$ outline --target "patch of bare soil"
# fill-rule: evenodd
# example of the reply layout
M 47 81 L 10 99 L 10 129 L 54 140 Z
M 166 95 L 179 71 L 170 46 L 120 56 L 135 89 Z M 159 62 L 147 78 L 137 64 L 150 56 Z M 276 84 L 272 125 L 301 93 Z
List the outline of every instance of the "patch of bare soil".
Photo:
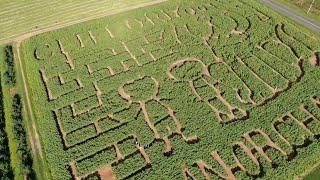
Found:
M 15 89 L 14 88 L 10 88 L 9 90 L 9 94 L 12 98 L 13 97 L 15 93 Z
M 99 173 L 101 180 L 115 180 L 115 178 L 113 174 L 113 171 L 111 167 L 106 167 L 104 168 L 100 170 L 99 170 L 98 174 Z
M 316 55 L 312 57 L 310 62 L 313 66 L 319 66 L 320 57 L 318 59 Z M 320 55 L 319 56 L 320 56 Z

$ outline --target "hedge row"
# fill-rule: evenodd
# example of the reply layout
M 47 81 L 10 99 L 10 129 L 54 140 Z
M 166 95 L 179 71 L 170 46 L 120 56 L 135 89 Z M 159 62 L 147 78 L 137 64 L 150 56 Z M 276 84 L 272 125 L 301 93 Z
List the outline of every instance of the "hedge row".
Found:
M 22 175 L 26 176 L 30 179 L 36 179 L 35 173 L 32 168 L 33 162 L 33 161 L 27 141 L 27 136 L 26 131 L 24 125 L 22 111 L 23 106 L 22 102 L 21 97 L 19 94 L 15 94 L 12 100 L 13 101 L 12 106 L 12 114 L 13 130 L 14 138 L 17 142 L 18 146 L 17 149 L 17 153 L 21 161 L 20 167 Z
M 4 94 L 0 93 L 0 179 L 4 179 L 4 180 L 8 179 L 13 179 L 14 177 L 14 176 L 11 165 L 10 164 L 10 152 L 8 143 L 8 139 L 7 134 L 5 130 L 6 125 L 4 112 L 3 99 L 3 95 Z M 0 90 L 2 90 L 1 83 L 0 84 Z
M 5 62 L 7 67 L 5 68 L 7 69 L 4 75 L 6 79 L 6 83 L 11 86 L 14 86 L 16 82 L 16 73 L 14 67 L 14 58 L 13 49 L 12 45 L 8 45 L 6 46 L 5 47 Z

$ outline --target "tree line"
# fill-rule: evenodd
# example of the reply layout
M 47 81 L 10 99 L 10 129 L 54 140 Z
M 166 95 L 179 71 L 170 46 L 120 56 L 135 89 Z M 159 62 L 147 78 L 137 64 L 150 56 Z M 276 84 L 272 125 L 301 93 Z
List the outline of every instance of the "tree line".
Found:
M 16 81 L 16 73 L 14 67 L 14 58 L 13 49 L 12 45 L 6 45 L 4 49 L 5 50 L 5 54 L 6 72 L 4 73 L 5 79 L 5 81 L 8 85 L 13 86 L 15 85 Z
M 6 125 L 5 118 L 3 100 L 3 95 L 2 91 L 0 93 L 0 179 L 7 180 L 14 179 L 14 176 L 10 162 L 10 152 L 9 147 L 7 134 L 5 130 Z M 2 89 L 1 84 L 0 82 L 0 89 L 1 91 Z M 1 78 L 0 81 L 1 82 Z
M 12 103 L 12 114 L 13 130 L 14 138 L 17 142 L 18 146 L 17 149 L 17 153 L 21 161 L 20 168 L 22 175 L 24 175 L 28 177 L 28 179 L 35 179 L 35 173 L 32 168 L 33 164 L 33 161 L 32 156 L 30 152 L 30 149 L 27 142 L 27 136 L 25 128 L 23 121 L 23 106 L 21 97 L 18 93 L 13 96 Z

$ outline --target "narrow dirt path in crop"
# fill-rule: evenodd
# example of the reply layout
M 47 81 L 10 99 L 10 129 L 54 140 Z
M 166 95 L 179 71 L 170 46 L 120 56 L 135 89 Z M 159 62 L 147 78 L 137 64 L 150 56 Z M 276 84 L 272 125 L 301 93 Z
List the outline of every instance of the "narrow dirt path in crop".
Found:
M 35 31 L 29 32 L 22 35 L 20 35 L 12 39 L 16 42 L 22 41 L 31 37 L 42 33 L 51 31 L 59 29 L 73 25 L 88 21 L 92 20 L 109 16 L 117 14 L 123 12 L 129 11 L 135 9 L 141 8 L 153 5 L 164 2 L 169 1 L 167 0 L 152 0 L 154 1 L 138 4 L 136 5 L 123 8 L 110 11 L 109 12 L 102 15 L 99 15 L 85 18 L 76 20 L 71 22 L 57 25 L 49 26 L 45 28 L 39 29 Z M 4 42 L 0 42 L 1 45 Z
M 20 54 L 20 42 L 18 42 L 16 43 L 17 53 L 18 55 L 17 60 L 19 61 L 19 65 L 22 79 L 24 86 L 25 95 L 26 101 L 26 110 L 27 110 L 31 120 L 32 124 L 32 130 L 33 130 L 32 134 L 34 133 L 31 144 L 34 151 L 36 151 L 42 158 L 41 146 L 39 142 L 37 142 L 38 135 L 36 135 L 36 131 L 35 125 L 33 119 L 33 113 L 31 108 L 31 104 L 30 102 L 28 89 L 26 84 L 26 80 L 22 66 Z
M 19 65 L 19 70 L 21 74 L 23 85 L 24 94 L 25 100 L 25 109 L 27 112 L 27 117 L 30 118 L 31 122 L 31 128 L 33 129 L 29 129 L 30 137 L 29 137 L 32 150 L 36 157 L 39 155 L 41 159 L 40 159 L 42 168 L 43 167 L 45 167 L 44 164 L 43 154 L 42 151 L 39 137 L 36 126 L 35 121 L 34 115 L 32 110 L 31 101 L 30 103 L 29 93 L 26 81 L 25 73 L 23 69 L 20 53 L 20 42 L 17 42 L 14 44 L 17 50 L 17 57 L 16 61 L 18 61 Z M 48 177 L 46 172 L 43 172 L 46 177 Z M 30 126 L 27 127 L 30 128 Z
M 159 3 L 167 1 L 168 0 L 153 0 L 155 1 L 140 4 L 133 6 L 108 12 L 108 13 L 101 16 L 88 17 L 88 18 L 81 19 L 64 24 L 46 27 L 47 28 L 40 29 L 36 31 L 26 33 L 13 39 L 14 44 L 17 49 L 17 60 L 16 60 L 19 64 L 19 71 L 21 72 L 21 76 L 23 84 L 23 88 L 25 97 L 25 109 L 28 115 L 27 117 L 30 118 L 31 126 L 29 126 L 30 130 L 29 129 L 30 136 L 29 138 L 33 153 L 35 154 L 35 157 L 41 157 L 37 159 L 40 160 L 41 165 L 39 166 L 45 167 L 44 162 L 43 154 L 38 132 L 37 131 L 34 114 L 33 114 L 29 91 L 27 81 L 24 70 L 20 54 L 20 45 L 22 41 L 27 39 L 33 36 L 50 31 L 60 29 L 66 27 L 84 22 L 91 20 L 100 18 L 116 14 L 134 9 L 150 6 Z M 43 172 L 46 177 L 49 175 L 45 172 Z M 111 33 L 112 37 L 114 36 Z

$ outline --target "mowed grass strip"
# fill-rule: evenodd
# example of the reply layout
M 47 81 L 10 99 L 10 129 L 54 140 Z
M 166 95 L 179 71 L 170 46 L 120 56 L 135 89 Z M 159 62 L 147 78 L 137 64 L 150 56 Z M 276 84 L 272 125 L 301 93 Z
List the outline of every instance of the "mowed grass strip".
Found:
M 57 0 L 51 1 L 47 0 L 43 1 L 26 1 L 0 1 L 0 26 L 2 27 L 0 30 L 0 43 L 13 37 L 35 30 L 47 27 L 48 26 L 64 23 L 67 23 L 84 18 L 100 16 L 114 10 L 136 5 L 142 3 L 150 2 L 152 0 L 97 0 L 83 1 L 79 0 L 73 1 L 67 1 Z

